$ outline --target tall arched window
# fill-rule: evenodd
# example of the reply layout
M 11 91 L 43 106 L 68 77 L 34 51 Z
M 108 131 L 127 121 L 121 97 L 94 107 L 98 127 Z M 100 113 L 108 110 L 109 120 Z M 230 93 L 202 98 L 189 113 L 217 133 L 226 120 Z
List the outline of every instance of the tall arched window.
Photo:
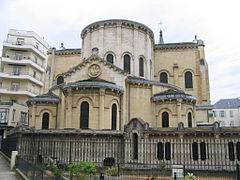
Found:
M 237 142 L 236 145 L 236 152 L 238 161 L 240 161 L 240 142 Z
M 188 114 L 188 127 L 190 127 L 191 129 L 192 125 L 192 113 L 190 111 Z
M 106 60 L 111 63 L 113 64 L 114 60 L 114 56 L 112 54 L 108 54 L 106 57 Z
M 206 160 L 206 143 L 205 142 L 201 142 L 200 145 L 200 154 L 201 160 Z
M 160 72 L 160 82 L 167 83 L 168 83 L 168 76 L 166 72 L 162 72 L 161 74 Z
M 111 116 L 112 122 L 112 130 L 116 130 L 117 124 L 117 108 L 116 104 L 113 104 L 112 107 L 112 118 Z
M 171 144 L 168 142 L 166 142 L 165 145 L 165 159 L 167 160 L 171 160 Z
M 138 135 L 135 133 L 134 133 L 132 138 L 133 144 L 133 159 L 136 160 L 138 159 Z
M 197 142 L 193 142 L 192 145 L 192 156 L 193 160 L 198 160 L 198 143 Z
M 130 56 L 127 54 L 125 55 L 124 56 L 124 71 L 128 72 L 130 75 L 131 71 L 131 64 L 130 60 L 131 60 Z
M 193 86 L 192 73 L 190 71 L 186 71 L 188 72 L 185 72 L 185 88 L 193 88 Z
M 63 76 L 59 76 L 57 79 L 57 85 L 60 84 L 64 83 L 64 79 Z
M 164 156 L 164 144 L 161 142 L 160 141 L 157 145 L 157 159 L 159 160 L 163 160 Z
M 229 142 L 228 145 L 229 159 L 230 161 L 234 161 L 235 160 L 234 147 L 234 143 L 233 142 Z
M 169 116 L 168 112 L 163 112 L 162 115 L 162 126 L 163 128 L 168 127 L 169 127 Z
M 145 77 L 144 76 L 144 62 L 143 58 L 139 58 L 139 76 Z
M 42 129 L 49 129 L 49 113 L 45 112 L 42 117 Z
M 83 129 L 88 129 L 89 127 L 89 103 L 85 101 L 81 103 L 80 112 L 80 128 Z

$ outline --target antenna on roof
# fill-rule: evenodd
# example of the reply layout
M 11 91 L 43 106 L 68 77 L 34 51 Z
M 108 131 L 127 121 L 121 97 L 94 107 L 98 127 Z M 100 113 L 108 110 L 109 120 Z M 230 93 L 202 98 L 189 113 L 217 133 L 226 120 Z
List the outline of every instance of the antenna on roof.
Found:
M 163 35 L 162 34 L 161 25 L 163 24 L 161 20 L 159 24 L 160 26 L 159 39 L 158 45 L 159 44 L 164 44 Z

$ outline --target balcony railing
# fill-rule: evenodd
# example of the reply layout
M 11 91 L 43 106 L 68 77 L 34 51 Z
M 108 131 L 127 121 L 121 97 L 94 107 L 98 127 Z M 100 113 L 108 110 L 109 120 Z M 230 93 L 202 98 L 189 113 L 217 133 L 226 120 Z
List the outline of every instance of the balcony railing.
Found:
M 4 87 L 0 88 L 0 93 L 7 94 L 23 94 L 33 97 L 39 94 L 39 91 L 28 88 L 20 87 Z
M 36 68 L 37 69 L 38 69 L 42 72 L 46 71 L 45 70 L 44 66 L 40 64 L 35 62 L 32 58 L 28 57 L 26 57 L 28 58 L 24 57 L 21 59 L 16 59 L 15 57 L 7 56 L 5 57 L 3 57 L 1 58 L 3 62 L 13 63 L 24 64 L 29 64 Z
M 44 58 L 45 58 L 46 54 L 40 49 L 39 48 L 39 47 L 31 43 L 27 43 L 23 42 L 21 43 L 16 42 L 4 41 L 3 46 L 10 46 L 8 45 L 13 46 L 24 48 L 29 48 L 26 46 L 30 46 L 31 48 L 32 49 L 38 53 Z

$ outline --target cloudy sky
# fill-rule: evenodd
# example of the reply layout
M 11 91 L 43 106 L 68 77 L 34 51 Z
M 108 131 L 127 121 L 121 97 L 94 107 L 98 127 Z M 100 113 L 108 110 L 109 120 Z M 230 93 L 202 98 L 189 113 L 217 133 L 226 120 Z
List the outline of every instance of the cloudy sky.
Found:
M 87 25 L 93 22 L 106 19 L 128 19 L 143 23 L 152 29 L 155 34 L 155 42 L 158 42 L 159 23 L 161 20 L 165 43 L 176 42 L 193 41 L 195 34 L 200 39 L 204 40 L 205 46 L 206 59 L 209 65 L 211 93 L 212 104 L 221 98 L 231 98 L 240 97 L 240 21 L 239 0 L 121 0 L 117 1 L 111 0 L 36 0 L 0 0 L 0 48 L 6 37 L 8 29 L 33 30 L 41 36 L 48 42 L 50 46 L 59 47 L 62 41 L 67 48 L 79 48 L 81 44 L 80 41 L 80 31 Z

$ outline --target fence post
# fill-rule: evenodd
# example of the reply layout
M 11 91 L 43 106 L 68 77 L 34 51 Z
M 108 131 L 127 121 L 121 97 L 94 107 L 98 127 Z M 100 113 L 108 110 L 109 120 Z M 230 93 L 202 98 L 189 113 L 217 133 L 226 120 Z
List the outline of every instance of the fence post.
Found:
M 237 180 L 240 180 L 240 173 L 239 164 L 236 164 L 237 177 Z
M 13 170 L 16 164 L 16 156 L 18 155 L 18 151 L 12 151 L 11 154 L 11 161 L 10 166 L 11 170 Z
M 100 172 L 100 180 L 104 180 L 104 173 L 102 172 Z
M 117 174 L 118 178 L 120 175 L 120 167 L 119 162 L 117 166 L 118 170 Z

